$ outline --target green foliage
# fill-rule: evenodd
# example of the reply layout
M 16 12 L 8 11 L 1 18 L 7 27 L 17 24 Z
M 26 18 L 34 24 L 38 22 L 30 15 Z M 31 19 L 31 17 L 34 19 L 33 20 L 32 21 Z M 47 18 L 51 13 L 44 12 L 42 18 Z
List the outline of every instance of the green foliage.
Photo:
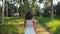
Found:
M 5 17 L 5 19 L 4 19 L 6 23 L 8 22 L 12 22 L 18 20 L 25 18 L 23 17 L 18 18 L 14 17 Z
M 43 1 L 44 0 L 39 0 L 39 3 L 42 3 Z
M 35 14 L 35 16 L 40 16 L 40 11 L 38 9 Z
M 34 2 L 37 0 L 32 0 Z
M 43 16 L 48 17 L 50 17 L 51 13 L 51 6 L 47 7 L 44 9 L 44 11 Z M 49 11 L 50 11 L 50 12 L 49 13 Z
M 8 16 L 12 16 L 13 15 L 13 11 L 15 8 L 15 6 L 7 1 L 7 3 L 5 0 L 5 9 L 4 14 L 6 17 L 6 12 L 7 14 L 6 9 L 6 2 L 8 6 L 7 9 L 8 7 L 7 12 L 8 10 Z
M 30 10 L 33 12 L 34 12 L 36 7 L 35 8 L 35 4 L 33 0 L 30 2 L 27 1 L 29 0 L 23 0 L 23 3 L 25 4 L 20 3 L 19 12 L 23 14 L 21 15 L 25 15 L 26 12 Z M 31 6 L 30 8 L 30 4 L 32 2 Z
M 58 3 L 55 7 L 56 13 L 56 15 L 60 15 L 60 11 L 59 13 L 60 9 L 60 6 L 59 1 Z
M 43 24 L 47 23 L 51 21 L 50 17 L 41 17 L 39 20 L 41 24 Z
M 11 25 L 5 24 L 4 25 L 0 25 L 0 32 L 3 33 L 7 33 L 11 32 L 13 34 L 14 32 L 18 33 L 17 30 L 18 32 L 19 26 L 20 25 L 15 25 L 9 24 Z
M 60 26 L 58 27 L 57 28 L 54 33 L 55 34 L 60 34 Z
M 0 5 L 0 18 L 2 14 L 2 7 Z
M 59 31 L 60 33 L 60 26 L 59 28 L 60 24 L 60 18 L 59 17 L 55 17 L 54 21 L 52 23 L 50 19 L 51 18 L 46 17 L 42 17 L 41 19 L 40 17 L 40 22 L 41 24 L 45 24 L 48 29 L 54 34 L 60 34 Z
M 18 25 L 18 21 L 20 23 L 21 19 L 22 21 L 24 17 L 19 18 L 13 17 L 5 17 L 5 19 L 3 20 L 5 20 L 4 24 L 1 25 L 0 23 L 0 34 L 20 34 L 19 30 L 21 26 L 22 28 L 23 24 L 19 24 Z
M 35 3 L 36 0 L 32 0 L 29 2 L 28 3 L 29 0 L 20 0 L 18 3 L 20 4 L 20 6 L 18 10 L 18 11 L 20 15 L 21 17 L 21 15 L 25 15 L 25 14 L 28 10 L 32 10 L 30 11 L 34 12 L 36 8 Z M 14 15 L 12 14 L 15 13 L 16 13 L 16 7 L 12 4 L 7 1 L 7 3 L 5 0 L 5 9 L 6 9 L 6 3 L 8 4 L 8 15 L 9 17 Z M 7 12 L 6 11 L 6 10 L 5 11 L 4 13 L 5 17 Z M 30 8 L 30 4 L 32 2 L 31 6 Z M 22 1 L 23 1 L 23 5 L 22 2 Z

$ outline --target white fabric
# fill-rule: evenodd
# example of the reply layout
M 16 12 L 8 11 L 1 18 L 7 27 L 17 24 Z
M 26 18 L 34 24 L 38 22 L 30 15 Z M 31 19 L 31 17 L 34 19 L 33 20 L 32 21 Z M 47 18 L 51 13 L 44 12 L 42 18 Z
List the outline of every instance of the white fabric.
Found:
M 33 20 L 26 20 L 26 29 L 25 34 L 35 34 L 33 23 Z

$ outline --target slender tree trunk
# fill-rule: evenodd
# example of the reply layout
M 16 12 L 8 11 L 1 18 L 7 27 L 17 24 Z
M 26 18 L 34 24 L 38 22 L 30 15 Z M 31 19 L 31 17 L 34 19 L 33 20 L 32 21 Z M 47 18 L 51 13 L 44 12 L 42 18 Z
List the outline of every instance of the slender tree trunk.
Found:
M 13 6 L 12 11 L 12 15 L 14 18 L 14 4 L 11 6 Z
M 4 0 L 2 0 L 2 24 L 4 21 Z
M 18 7 L 17 9 L 17 14 L 18 12 Z M 18 0 L 17 0 L 17 4 L 18 4 Z
M 6 17 L 8 17 L 8 7 L 7 0 L 6 1 Z
M 51 9 L 52 7 L 51 12 L 51 21 L 55 20 L 54 19 L 54 15 L 52 14 L 54 14 L 53 9 L 53 0 L 51 0 Z
M 18 12 L 19 14 L 18 9 L 18 5 L 17 6 L 17 13 L 16 17 L 18 18 L 19 17 Z M 17 0 L 17 5 L 18 3 L 18 1 L 19 0 Z
M 39 14 L 41 18 L 42 16 L 41 11 L 41 7 L 39 12 L 41 13 Z
M 13 12 L 12 16 L 14 16 L 14 6 L 13 9 L 13 11 L 12 14 Z

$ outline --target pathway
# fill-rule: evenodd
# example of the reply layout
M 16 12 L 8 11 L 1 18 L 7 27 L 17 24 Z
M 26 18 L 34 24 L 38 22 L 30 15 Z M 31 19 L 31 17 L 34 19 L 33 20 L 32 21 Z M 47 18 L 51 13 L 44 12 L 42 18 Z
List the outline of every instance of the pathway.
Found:
M 37 27 L 37 34 L 50 34 L 49 30 L 48 32 L 47 29 L 45 27 L 38 24 Z
M 36 25 L 37 29 L 36 28 L 37 34 L 52 34 L 47 30 L 49 29 L 45 28 L 46 27 L 42 25 L 37 23 Z M 24 34 L 24 26 L 23 26 L 24 24 L 23 23 L 19 25 L 21 25 L 20 27 L 20 31 L 19 29 L 20 34 Z M 23 25 L 22 25 L 22 24 L 23 24 Z
M 37 30 L 37 34 L 51 34 L 51 32 L 47 29 L 45 25 L 40 23 L 38 19 L 35 20 L 39 23 L 36 24 Z

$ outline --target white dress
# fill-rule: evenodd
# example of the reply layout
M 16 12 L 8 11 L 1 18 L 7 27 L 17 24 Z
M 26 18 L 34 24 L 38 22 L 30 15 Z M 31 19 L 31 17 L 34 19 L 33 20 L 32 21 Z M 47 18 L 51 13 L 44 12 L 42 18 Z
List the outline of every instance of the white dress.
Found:
M 26 29 L 25 34 L 35 34 L 33 22 L 33 20 L 26 20 Z

